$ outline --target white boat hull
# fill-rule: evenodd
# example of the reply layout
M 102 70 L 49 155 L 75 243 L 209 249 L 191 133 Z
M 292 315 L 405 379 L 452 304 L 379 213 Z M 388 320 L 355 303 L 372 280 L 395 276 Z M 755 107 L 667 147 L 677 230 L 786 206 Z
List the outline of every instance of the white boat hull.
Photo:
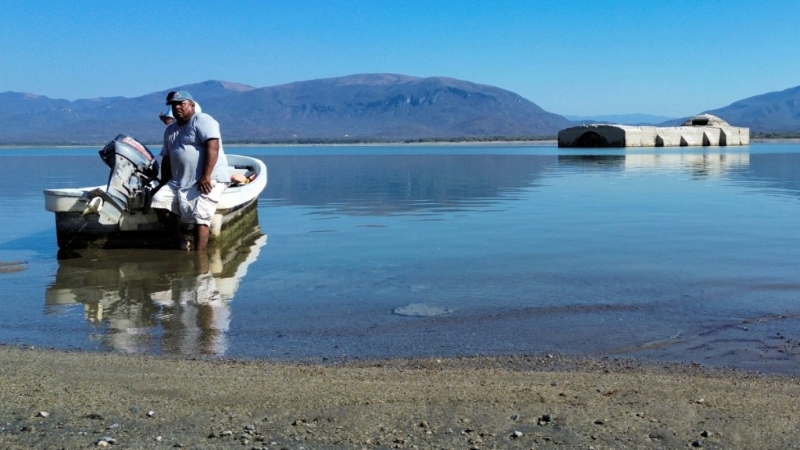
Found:
M 44 190 L 45 210 L 55 213 L 58 247 L 64 249 L 138 247 L 159 247 L 168 245 L 165 232 L 153 211 L 144 212 L 140 210 L 124 211 L 117 223 L 108 225 L 101 222 L 98 214 L 92 210 L 92 201 L 99 202 L 98 193 L 105 191 L 106 185 L 82 188 L 50 189 Z M 229 186 L 222 195 L 210 226 L 210 239 L 212 243 L 220 238 L 222 234 L 256 209 L 258 197 L 265 188 L 268 180 L 266 165 L 260 159 L 238 155 L 227 155 L 231 173 L 256 174 L 248 184 Z

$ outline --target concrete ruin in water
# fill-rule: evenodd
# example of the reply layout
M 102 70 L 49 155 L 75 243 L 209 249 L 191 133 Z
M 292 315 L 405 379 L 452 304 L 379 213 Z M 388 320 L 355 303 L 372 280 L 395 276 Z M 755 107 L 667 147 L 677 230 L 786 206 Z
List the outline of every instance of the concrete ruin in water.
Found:
M 663 147 L 686 146 L 732 146 L 749 145 L 749 128 L 737 127 L 732 126 L 718 117 L 708 114 L 702 114 L 693 117 L 677 127 L 636 126 L 626 125 L 600 124 L 585 125 L 563 129 L 558 134 L 558 147 Z

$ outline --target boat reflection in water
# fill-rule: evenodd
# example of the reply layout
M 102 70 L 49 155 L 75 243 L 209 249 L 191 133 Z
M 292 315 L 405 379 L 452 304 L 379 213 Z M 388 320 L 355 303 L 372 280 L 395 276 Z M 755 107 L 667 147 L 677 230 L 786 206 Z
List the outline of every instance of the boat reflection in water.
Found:
M 230 303 L 249 267 L 258 257 L 268 237 L 260 232 L 256 218 L 255 223 L 220 242 L 206 253 L 165 250 L 128 249 L 120 250 L 93 250 L 71 259 L 60 259 L 55 282 L 46 288 L 45 314 L 67 314 L 75 305 L 82 304 L 91 329 L 89 337 L 104 349 L 132 353 L 158 353 L 180 355 L 224 355 L 228 346 L 226 335 L 230 320 Z

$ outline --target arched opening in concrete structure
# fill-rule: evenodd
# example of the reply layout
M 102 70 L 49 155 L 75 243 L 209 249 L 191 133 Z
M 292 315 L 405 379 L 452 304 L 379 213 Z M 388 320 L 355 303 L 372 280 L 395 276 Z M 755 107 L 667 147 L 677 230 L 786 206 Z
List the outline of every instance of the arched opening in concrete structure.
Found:
M 610 147 L 609 143 L 607 139 L 596 132 L 592 131 L 587 131 L 580 136 L 575 142 L 575 147 Z
M 719 142 L 719 146 L 727 146 L 727 142 L 728 134 L 729 133 L 724 130 L 720 130 Z

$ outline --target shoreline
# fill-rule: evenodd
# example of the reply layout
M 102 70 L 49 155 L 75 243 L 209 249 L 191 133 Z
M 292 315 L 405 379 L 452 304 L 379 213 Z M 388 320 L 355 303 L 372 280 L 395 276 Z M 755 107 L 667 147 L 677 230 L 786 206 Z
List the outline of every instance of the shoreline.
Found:
M 279 143 L 247 144 L 227 143 L 224 147 L 231 148 L 272 147 L 343 147 L 347 146 L 360 147 L 410 146 L 479 146 L 483 145 L 500 146 L 547 146 L 557 144 L 557 139 L 519 140 L 499 140 L 452 142 L 405 142 L 401 141 L 395 142 L 334 143 Z M 38 145 L 24 144 L 26 145 L 0 145 L 0 150 L 19 149 L 60 148 L 66 149 L 102 147 L 106 144 L 89 144 L 73 145 L 69 144 L 55 145 L 44 144 Z M 751 138 L 749 143 L 800 143 L 800 138 Z M 144 145 L 153 146 L 160 146 L 159 142 Z M 730 146 L 730 148 L 739 148 L 747 146 Z M 707 148 L 705 145 L 699 148 Z M 689 146 L 693 148 L 698 146 Z
M 273 147 L 358 147 L 421 146 L 479 146 L 483 145 L 504 146 L 544 146 L 557 144 L 557 139 L 542 139 L 540 140 L 510 140 L 450 142 L 405 142 L 401 141 L 393 142 L 333 143 L 277 143 L 249 144 L 225 143 L 223 147 L 230 148 Z M 49 148 L 64 149 L 76 149 L 102 147 L 107 144 L 55 145 L 0 145 L 0 150 L 21 149 L 19 150 Z M 161 143 L 144 143 L 150 147 L 160 147 Z
M 197 359 L 33 349 L 0 345 L 0 448 L 76 448 L 112 444 L 125 448 L 255 448 L 596 448 L 783 448 L 795 446 L 800 438 L 795 401 L 800 392 L 800 380 L 796 377 L 712 368 L 689 364 L 650 364 L 630 360 L 535 356 L 428 359 L 354 360 L 326 364 L 210 359 Z

